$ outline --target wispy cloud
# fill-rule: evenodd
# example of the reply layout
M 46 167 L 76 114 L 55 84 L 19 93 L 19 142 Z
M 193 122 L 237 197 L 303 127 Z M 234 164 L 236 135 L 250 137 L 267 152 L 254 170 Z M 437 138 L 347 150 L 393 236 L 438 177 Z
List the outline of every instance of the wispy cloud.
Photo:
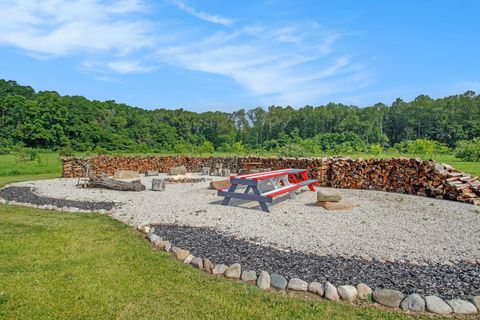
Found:
M 108 2 L 94 0 L 86 1 L 65 1 L 55 0 L 39 1 L 17 0 L 15 1 L 0 1 L 0 44 L 13 45 L 37 57 L 48 58 L 61 56 L 100 53 L 116 56 L 125 56 L 137 50 L 149 47 L 153 44 L 153 39 L 150 34 L 151 27 L 150 23 L 139 16 L 146 8 L 141 2 L 134 0 L 128 0 Z
M 234 21 L 231 19 L 226 18 L 218 15 L 213 15 L 205 12 L 199 11 L 181 1 L 177 0 L 173 0 L 173 2 L 178 8 L 187 13 L 202 20 L 209 22 L 226 26 L 231 25 Z
M 352 35 L 330 30 L 312 21 L 301 23 L 293 22 L 249 24 L 241 26 L 237 21 L 234 28 L 222 28 L 221 32 L 209 33 L 211 29 L 195 28 L 199 22 L 180 23 L 169 18 L 161 22 L 162 12 L 157 12 L 154 23 L 149 16 L 153 4 L 142 0 L 103 1 L 99 0 L 47 0 L 43 1 L 25 0 L 0 0 L 0 45 L 14 46 L 37 58 L 48 59 L 66 56 L 75 56 L 80 60 L 81 70 L 99 79 L 111 79 L 118 74 L 151 72 L 166 64 L 185 69 L 210 73 L 226 77 L 233 80 L 244 88 L 246 94 L 265 104 L 287 104 L 296 105 L 317 103 L 339 93 L 352 94 L 371 83 L 372 77 L 364 66 L 356 62 L 353 54 L 342 49 L 340 41 Z M 234 20 L 200 11 L 189 6 L 180 0 L 164 0 L 187 13 L 205 21 L 226 26 L 233 24 Z
M 158 55 L 164 62 L 192 70 L 207 72 L 221 75 L 231 78 L 253 93 L 264 96 L 264 101 L 271 103 L 294 104 L 313 103 L 322 97 L 345 91 L 354 91 L 371 83 L 371 77 L 364 67 L 353 62 L 349 54 L 335 51 L 336 41 L 344 35 L 310 24 L 290 24 L 278 27 L 250 26 L 231 32 L 219 32 L 198 42 L 162 48 L 157 51 Z

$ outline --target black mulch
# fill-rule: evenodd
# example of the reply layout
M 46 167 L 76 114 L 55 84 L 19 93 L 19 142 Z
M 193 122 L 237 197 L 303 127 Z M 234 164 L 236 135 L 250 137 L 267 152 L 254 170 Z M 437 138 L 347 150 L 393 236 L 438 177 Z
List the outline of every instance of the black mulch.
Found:
M 374 289 L 387 288 L 400 290 L 405 293 L 418 293 L 424 295 L 434 294 L 445 299 L 468 297 L 480 294 L 480 265 L 475 265 L 464 263 L 459 263 L 451 266 L 433 263 L 426 266 L 413 266 L 403 263 L 392 263 L 370 262 L 358 259 L 335 256 L 323 256 L 295 251 L 287 252 L 270 247 L 260 246 L 247 241 L 226 236 L 212 229 L 204 228 L 185 227 L 174 225 L 157 225 L 154 232 L 164 239 L 170 241 L 176 246 L 190 250 L 193 255 L 209 259 L 213 262 L 226 264 L 241 263 L 242 268 L 259 271 L 263 270 L 280 274 L 288 278 L 296 277 L 309 281 L 329 281 L 336 285 L 366 283 Z
M 103 209 L 108 211 L 114 207 L 114 202 L 105 202 L 101 201 L 97 202 L 89 201 L 77 201 L 54 198 L 40 196 L 34 193 L 34 189 L 31 187 L 26 187 L 13 186 L 0 189 L 0 197 L 8 201 L 14 201 L 22 203 L 28 203 L 38 205 L 52 205 L 58 207 L 62 207 L 77 208 L 83 210 L 99 210 Z

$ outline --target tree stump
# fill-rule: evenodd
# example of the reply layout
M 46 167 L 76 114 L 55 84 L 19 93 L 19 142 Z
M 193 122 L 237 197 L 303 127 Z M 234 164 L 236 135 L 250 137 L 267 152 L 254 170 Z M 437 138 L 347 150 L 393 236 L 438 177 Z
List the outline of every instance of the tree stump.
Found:
M 150 188 L 154 191 L 164 191 L 166 186 L 166 183 L 164 179 L 152 179 L 152 188 Z

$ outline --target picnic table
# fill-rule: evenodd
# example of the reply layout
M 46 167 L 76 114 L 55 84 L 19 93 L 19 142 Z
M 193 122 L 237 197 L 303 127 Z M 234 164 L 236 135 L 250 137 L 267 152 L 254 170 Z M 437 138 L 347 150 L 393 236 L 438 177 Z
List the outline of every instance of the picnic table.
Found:
M 316 180 L 308 179 L 307 169 L 293 169 L 293 168 L 250 174 L 234 175 L 230 177 L 230 187 L 218 190 L 218 195 L 224 197 L 221 205 L 228 205 L 231 198 L 254 201 L 258 201 L 262 210 L 269 213 L 267 203 L 273 203 L 273 198 L 280 195 L 289 194 L 291 198 L 295 198 L 295 190 L 307 185 L 310 191 L 315 191 L 314 186 L 319 182 Z M 263 192 L 259 189 L 271 189 Z M 244 189 L 243 193 L 235 191 L 242 191 Z

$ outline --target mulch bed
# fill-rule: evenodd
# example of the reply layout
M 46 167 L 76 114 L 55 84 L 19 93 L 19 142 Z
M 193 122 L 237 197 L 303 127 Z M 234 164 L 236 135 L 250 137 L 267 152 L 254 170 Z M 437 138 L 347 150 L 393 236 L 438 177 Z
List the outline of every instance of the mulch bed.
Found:
M 249 241 L 230 237 L 209 228 L 187 227 L 172 225 L 155 225 L 155 234 L 179 247 L 190 250 L 193 255 L 204 258 L 209 258 L 212 262 L 227 264 L 240 263 L 243 269 L 278 273 L 288 278 L 296 277 L 309 281 L 329 281 L 335 285 L 366 283 L 374 289 L 386 288 L 399 290 L 405 293 L 417 293 L 423 295 L 433 294 L 445 299 L 464 298 L 480 294 L 480 265 L 469 264 L 463 262 L 451 265 L 432 263 L 427 266 L 415 266 L 404 263 L 384 263 L 376 261 L 371 262 L 359 259 L 336 256 L 321 256 L 292 250 L 288 252 L 265 246 L 255 244 Z
M 106 202 L 98 201 L 100 202 L 86 201 L 77 201 L 46 197 L 37 195 L 32 187 L 26 187 L 13 186 L 0 189 L 0 197 L 8 201 L 15 201 L 21 203 L 26 203 L 38 205 L 51 205 L 59 207 L 77 208 L 81 210 L 111 210 L 114 206 L 114 202 Z

